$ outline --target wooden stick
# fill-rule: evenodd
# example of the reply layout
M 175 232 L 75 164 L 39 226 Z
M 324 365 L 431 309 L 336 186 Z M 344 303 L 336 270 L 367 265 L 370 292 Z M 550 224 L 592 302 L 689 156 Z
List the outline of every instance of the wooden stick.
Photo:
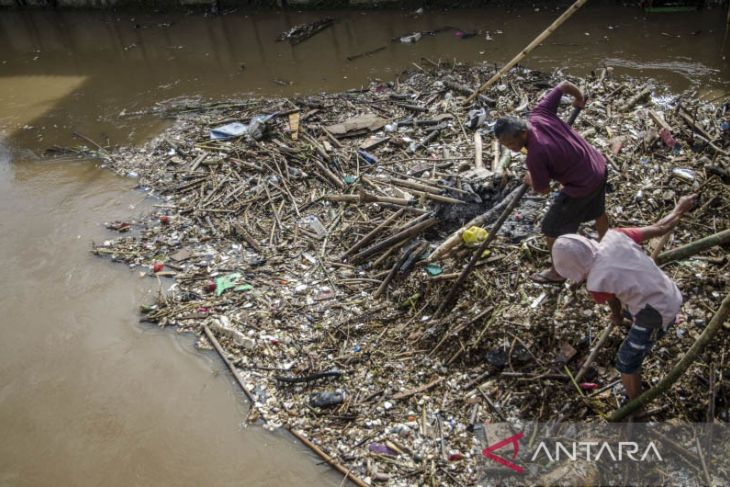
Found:
M 344 259 L 353 253 L 361 248 L 372 240 L 379 233 L 396 219 L 402 215 L 405 209 L 400 209 L 391 215 L 384 221 L 361 239 L 346 251 L 341 257 L 341 259 Z
M 493 142 L 493 153 L 492 171 L 496 173 L 500 160 L 500 145 L 499 141 L 495 138 Z
M 614 326 L 612 321 L 604 330 L 600 336 L 594 347 L 586 360 L 575 376 L 575 381 L 578 382 L 581 380 L 592 364 L 596 357 L 599 351 L 602 347 L 608 338 Z
M 344 475 L 346 479 L 348 479 L 359 487 L 371 487 L 371 486 L 352 474 L 351 470 L 348 469 L 339 463 L 305 437 L 300 433 L 293 429 L 289 429 L 289 432 L 305 445 L 308 447 L 327 463 Z
M 475 167 L 477 170 L 481 170 L 485 169 L 482 158 L 482 139 L 481 134 L 476 130 L 474 134 L 475 156 Z
M 424 392 L 434 387 L 444 380 L 444 377 L 438 377 L 428 383 L 409 390 L 398 393 L 392 396 L 392 399 L 397 400 L 404 399 L 419 393 Z
M 357 263 L 361 262 L 372 255 L 380 251 L 390 247 L 406 239 L 408 239 L 422 232 L 438 223 L 440 219 L 433 217 L 431 217 L 412 226 L 410 226 L 390 237 L 365 249 L 351 258 L 351 262 Z
M 660 265 L 675 260 L 680 260 L 694 255 L 717 245 L 721 245 L 730 242 L 730 228 L 722 231 L 706 237 L 685 245 L 658 255 L 656 261 L 658 265 Z
M 612 412 L 607 418 L 608 421 L 615 422 L 620 421 L 637 409 L 653 400 L 670 389 L 673 384 L 680 378 L 691 364 L 697 359 L 704 348 L 711 340 L 726 320 L 730 312 L 730 293 L 726 295 L 719 308 L 703 332 L 675 367 L 656 385 L 622 407 Z
M 656 262 L 659 255 L 668 242 L 672 235 L 673 231 L 670 231 L 662 236 L 657 242 L 656 245 L 651 254 L 651 258 Z
M 397 205 L 406 206 L 410 205 L 414 201 L 409 199 L 403 198 L 397 198 L 384 196 L 374 195 L 370 193 L 365 192 L 364 190 L 360 190 L 359 195 L 361 202 L 370 202 L 389 203 Z
M 211 343 L 234 377 L 250 403 L 251 407 L 255 409 L 255 399 L 245 386 L 242 379 L 235 368 L 235 367 L 229 359 L 216 338 L 207 325 L 203 325 L 203 329 L 208 339 Z M 260 417 L 265 421 L 263 415 L 259 412 Z
M 505 65 L 491 78 L 483 84 L 466 99 L 464 103 L 466 105 L 471 104 L 480 92 L 484 91 L 493 85 L 500 79 L 514 66 L 525 58 L 536 47 L 541 43 L 559 27 L 563 23 L 585 4 L 589 0 L 578 0 L 572 5 L 546 29 L 540 34 L 526 47 L 510 61 Z

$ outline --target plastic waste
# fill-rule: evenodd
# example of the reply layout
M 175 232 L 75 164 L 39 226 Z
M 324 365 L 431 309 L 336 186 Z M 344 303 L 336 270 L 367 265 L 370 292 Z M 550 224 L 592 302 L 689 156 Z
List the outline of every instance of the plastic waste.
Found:
M 378 158 L 372 154 L 362 149 L 358 149 L 357 153 L 360 159 L 369 165 L 375 164 L 378 162 Z
M 472 226 L 463 232 L 462 239 L 467 246 L 475 246 L 487 239 L 488 233 L 485 229 L 476 226 Z
M 319 238 L 324 238 L 327 234 L 327 230 L 318 218 L 318 216 L 310 215 L 303 218 L 302 222 L 307 225 L 316 233 Z
M 478 109 L 470 110 L 468 114 L 468 120 L 467 125 L 469 129 L 475 130 L 485 124 L 487 117 L 487 112 L 483 107 Z
M 691 182 L 695 181 L 695 172 L 689 169 L 683 168 L 675 168 L 672 170 L 672 174 L 686 181 Z
M 263 137 L 266 122 L 272 118 L 275 114 L 268 114 L 266 115 L 258 115 L 252 118 L 249 124 L 244 124 L 239 122 L 235 122 L 214 128 L 210 132 L 210 139 L 215 140 L 225 140 L 237 137 L 244 136 L 249 137 L 254 140 L 259 140 Z
M 422 35 L 420 32 L 417 32 L 410 35 L 404 36 L 403 36 L 399 39 L 401 43 L 413 43 L 417 42 L 421 39 Z
M 440 275 L 443 271 L 441 267 L 437 264 L 433 263 L 430 263 L 425 266 L 426 273 L 430 276 L 435 276 Z
M 371 452 L 381 454 L 389 456 L 396 456 L 399 454 L 390 448 L 386 445 L 382 443 L 371 443 L 367 449 Z
M 345 395 L 343 391 L 338 390 L 336 391 L 329 391 L 312 394 L 310 398 L 310 405 L 313 407 L 329 407 L 334 406 L 340 404 L 344 401 Z
M 249 284 L 238 285 L 238 282 L 241 277 L 241 273 L 232 273 L 221 277 L 217 277 L 215 281 L 215 287 L 216 297 L 221 295 L 227 290 L 233 288 L 237 291 L 244 291 L 252 289 L 252 286 Z

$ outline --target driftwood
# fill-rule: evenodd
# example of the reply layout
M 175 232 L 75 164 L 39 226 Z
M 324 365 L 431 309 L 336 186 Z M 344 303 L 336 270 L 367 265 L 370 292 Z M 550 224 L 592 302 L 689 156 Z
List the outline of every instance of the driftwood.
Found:
M 637 409 L 653 400 L 662 394 L 669 391 L 671 387 L 684 373 L 691 364 L 697 359 L 704 348 L 711 340 L 726 320 L 730 311 L 730 292 L 724 299 L 720 307 L 716 312 L 712 319 L 703 332 L 675 367 L 656 385 L 622 407 L 616 410 L 608 416 L 607 420 L 614 422 L 620 421 Z
M 614 326 L 612 321 L 604 330 L 599 337 L 594 347 L 576 375 L 575 375 L 574 379 L 576 383 L 580 381 L 588 370 L 594 361 L 598 353 L 608 338 Z
M 620 109 L 622 111 L 628 111 L 634 107 L 637 104 L 643 100 L 648 98 L 651 94 L 651 88 L 646 88 L 629 99 Z
M 533 49 L 541 43 L 589 0 L 578 0 L 572 5 L 546 29 L 540 34 L 526 47 L 486 82 L 482 85 L 465 100 L 465 105 L 472 103 L 479 93 L 486 90 L 494 84 L 500 79 L 514 66 L 531 53 Z
M 341 258 L 344 259 L 351 255 L 356 251 L 362 248 L 380 233 L 380 232 L 403 214 L 404 210 L 400 209 L 394 213 L 385 220 L 351 247 L 343 254 Z
M 439 222 L 439 218 L 431 217 L 414 225 L 407 227 L 394 235 L 363 250 L 351 258 L 352 263 L 359 263 L 374 254 L 380 251 L 388 248 L 407 239 L 411 238 L 420 233 L 435 225 Z
M 694 255 L 710 248 L 730 242 L 730 228 L 696 241 L 658 255 L 656 262 L 660 265 L 675 260 L 680 260 Z

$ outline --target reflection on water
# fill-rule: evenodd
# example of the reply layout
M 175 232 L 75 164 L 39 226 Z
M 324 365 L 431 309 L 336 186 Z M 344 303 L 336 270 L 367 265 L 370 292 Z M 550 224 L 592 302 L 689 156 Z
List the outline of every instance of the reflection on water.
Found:
M 150 301 L 155 282 L 88 254 L 89 241 L 111 238 L 100 222 L 133 217 L 147 210 L 150 204 L 133 185 L 86 162 L 39 162 L 22 154 L 39 153 L 53 144 L 77 145 L 71 134 L 75 130 L 105 144 L 139 143 L 164 126 L 163 120 L 120 118 L 119 112 L 141 110 L 160 100 L 183 96 L 223 98 L 249 93 L 278 96 L 359 87 L 374 78 L 391 79 L 425 57 L 437 62 L 488 60 L 503 64 L 553 20 L 557 13 L 527 10 L 509 13 L 496 9 L 429 13 L 421 16 L 406 12 L 269 13 L 211 18 L 121 13 L 1 13 L 0 18 L 0 134 L 14 155 L 0 144 L 0 270 L 4 284 L 0 291 L 0 485 L 335 485 L 340 480 L 288 438 L 241 426 L 246 407 L 216 358 L 195 351 L 190 339 L 138 325 L 135 307 Z M 648 74 L 680 91 L 695 82 L 705 89 L 726 90 L 728 71 L 722 57 L 723 15 L 712 12 L 644 17 L 637 9 L 588 7 L 581 11 L 531 55 L 526 65 L 543 70 L 565 67 L 569 73 L 584 74 L 598 66 L 614 64 L 617 73 Z M 336 26 L 295 47 L 273 41 L 280 31 L 325 15 L 337 16 Z M 449 30 L 414 44 L 393 43 L 390 39 L 414 31 L 434 31 L 447 25 L 480 34 L 461 41 Z M 383 47 L 377 54 L 348 62 L 346 57 Z
M 118 118 L 121 110 L 135 111 L 167 98 L 196 95 L 219 98 L 242 94 L 283 95 L 356 88 L 375 78 L 392 79 L 425 56 L 437 62 L 470 61 L 506 62 L 557 16 L 559 12 L 522 10 L 509 13 L 496 8 L 480 10 L 435 11 L 422 15 L 398 11 L 235 14 L 219 17 L 98 12 L 94 13 L 50 12 L 0 14 L 0 78 L 36 76 L 82 78 L 87 80 L 28 129 L 13 135 L 19 145 L 48 144 L 69 141 L 71 127 L 99 141 L 118 143 L 141 140 L 150 131 L 160 127 L 153 122 Z M 543 70 L 563 69 L 581 75 L 605 64 L 615 64 L 618 74 L 650 75 L 680 91 L 695 83 L 705 87 L 726 88 L 729 70 L 723 59 L 722 40 L 725 28 L 721 10 L 646 16 L 637 8 L 589 6 L 578 12 L 527 59 L 526 65 Z M 338 18 L 334 26 L 295 46 L 274 40 L 279 33 L 296 24 L 327 15 Z M 435 31 L 448 25 L 478 35 L 461 41 L 451 29 L 412 44 L 393 43 L 391 39 L 415 31 Z M 347 62 L 347 57 L 381 47 L 386 48 L 370 56 Z M 0 103 L 8 107 L 7 81 L 0 93 Z M 19 85 L 43 97 L 44 87 Z M 5 133 L 18 128 L 5 122 Z

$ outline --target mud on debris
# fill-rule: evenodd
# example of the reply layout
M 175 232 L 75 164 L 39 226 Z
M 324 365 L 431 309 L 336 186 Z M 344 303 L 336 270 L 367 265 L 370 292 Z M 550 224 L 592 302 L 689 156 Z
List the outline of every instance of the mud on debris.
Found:
M 585 380 L 598 385 L 586 399 L 570 381 L 609 320 L 608 311 L 591 303 L 584 290 L 533 285 L 528 275 L 546 265 L 546 250 L 536 228 L 550 200 L 534 195 L 525 198 L 466 284 L 458 303 L 441 320 L 431 318 L 473 251 L 460 238 L 435 261 L 426 258 L 451 235 L 499 203 L 520 183 L 524 157 L 496 146 L 490 127 L 503 114 L 524 115 L 546 90 L 566 77 L 560 73 L 546 74 L 517 67 L 469 108 L 462 103 L 477 85 L 495 73 L 493 67 L 430 63 L 391 82 L 374 82 L 365 89 L 288 99 L 253 99 L 224 102 L 178 101 L 154 107 L 153 112 L 175 119 L 175 125 L 144 147 L 114 150 L 104 159 L 119 174 L 133 174 L 160 199 L 154 214 L 133 225 L 132 231 L 94 246 L 93 251 L 147 274 L 173 278 L 155 302 L 143 308 L 144 320 L 198 334 L 203 348 L 208 343 L 202 331 L 207 326 L 221 343 L 255 401 L 251 421 L 263 416 L 268 426 L 297 430 L 366 482 L 388 481 L 390 485 L 471 485 L 484 475 L 483 439 L 474 434 L 474 425 L 507 420 L 601 421 L 601 415 L 616 408 L 623 395 L 612 361 L 625 331 L 615 329 Z M 608 209 L 613 226 L 645 226 L 670 211 L 681 194 L 700 192 L 701 204 L 676 230 L 668 249 L 727 228 L 730 223 L 727 105 L 701 101 L 691 92 L 675 95 L 646 80 L 614 79 L 610 69 L 599 69 L 588 79 L 569 78 L 589 93 L 592 100 L 573 127 L 610 158 Z M 724 248 L 664 266 L 686 296 L 682 320 L 658 344 L 644 365 L 644 379 L 655 384 L 700 334 L 727 291 L 728 261 Z M 672 394 L 652 403 L 649 418 L 705 420 L 710 396 L 714 397 L 713 417 L 728 421 L 728 385 L 722 378 L 728 338 L 723 332 L 675 386 Z M 475 139 L 481 138 L 481 164 L 476 164 Z M 564 99 L 563 116 L 571 109 Z M 721 371 L 711 382 L 711 370 Z

